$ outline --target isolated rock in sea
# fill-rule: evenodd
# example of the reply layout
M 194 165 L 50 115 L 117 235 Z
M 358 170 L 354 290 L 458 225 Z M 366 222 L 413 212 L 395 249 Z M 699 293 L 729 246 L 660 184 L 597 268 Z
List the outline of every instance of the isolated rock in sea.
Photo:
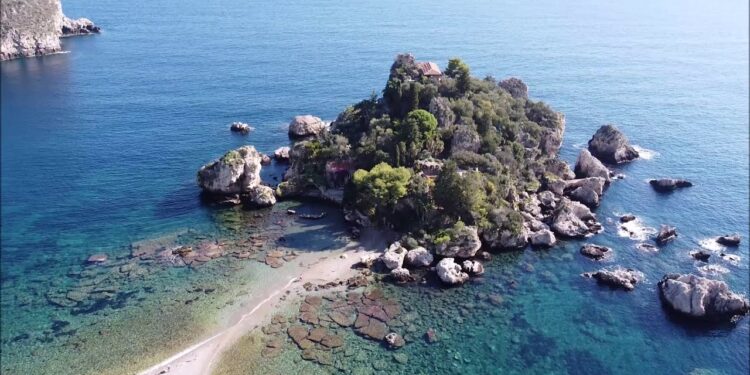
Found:
M 392 243 L 383 255 L 382 255 L 381 259 L 383 263 L 387 268 L 392 270 L 397 268 L 401 268 L 403 264 L 407 251 L 401 244 L 400 242 L 396 242 Z
M 606 163 L 617 164 L 631 161 L 639 157 L 638 152 L 630 145 L 626 136 L 618 129 L 612 125 L 608 124 L 599 128 L 588 143 L 588 148 L 593 156 Z
M 286 146 L 282 147 L 278 147 L 274 152 L 274 158 L 278 161 L 288 161 L 290 157 L 290 147 Z
M 517 98 L 521 98 L 528 99 L 528 88 L 526 84 L 520 79 L 513 77 L 506 79 L 499 82 L 497 85 L 509 93 L 512 97 Z
M 463 271 L 473 275 L 480 275 L 484 273 L 484 268 L 482 263 L 478 261 L 472 260 L 466 260 L 462 263 L 462 267 Z
M 612 249 L 608 247 L 592 244 L 585 244 L 580 248 L 580 253 L 585 256 L 593 259 L 600 260 L 609 255 Z
M 711 255 L 710 253 L 703 250 L 701 250 L 691 253 L 691 256 L 695 259 L 704 262 L 708 262 L 709 259 Z
M 99 28 L 86 19 L 72 20 L 64 16 L 60 0 L 27 0 L 19 1 L 5 0 L 0 3 L 0 17 L 2 21 L 0 25 L 0 60 L 6 60 L 24 57 L 38 56 L 60 52 L 61 50 L 60 37 L 65 36 L 82 35 L 100 32 Z
M 591 212 L 589 208 L 582 204 L 568 199 L 564 199 L 560 201 L 559 207 L 553 217 L 553 221 L 551 227 L 554 232 L 565 237 L 575 238 L 579 238 L 596 233 L 601 230 L 601 224 L 597 222 L 595 215 Z
M 464 226 L 463 228 L 456 230 L 448 242 L 435 245 L 435 253 L 440 256 L 447 257 L 469 258 L 474 256 L 481 247 L 481 242 L 478 233 L 477 228 L 473 226 Z
M 739 234 L 734 234 L 730 235 L 724 235 L 717 238 L 716 241 L 718 243 L 725 246 L 730 246 L 735 247 L 739 245 L 741 241 L 741 238 Z
M 248 203 L 254 206 L 259 207 L 268 207 L 273 205 L 276 203 L 276 199 L 275 194 L 273 189 L 267 186 L 257 185 L 248 192 Z
M 266 166 L 271 164 L 271 159 L 268 155 L 264 154 L 261 154 L 261 165 Z
M 622 223 L 626 223 L 632 221 L 636 219 L 636 216 L 635 216 L 631 214 L 625 214 L 620 217 L 619 220 Z
M 728 320 L 735 316 L 747 314 L 750 308 L 747 298 L 729 290 L 727 284 L 722 281 L 709 279 L 689 274 L 671 274 L 664 276 L 658 285 L 662 299 L 670 308 L 679 313 L 692 318 L 711 320 Z
M 634 290 L 636 283 L 640 282 L 644 277 L 642 273 L 633 269 L 627 269 L 620 267 L 616 268 L 611 270 L 604 269 L 591 273 L 585 273 L 584 276 L 594 278 L 600 284 L 609 286 L 612 288 L 620 288 L 629 291 Z
M 658 245 L 664 245 L 669 242 L 674 240 L 677 236 L 676 228 L 668 225 L 661 225 L 660 229 L 657 234 L 655 240 Z
M 413 279 L 408 269 L 399 267 L 391 270 L 390 275 L 393 280 L 397 282 L 402 283 L 408 282 L 413 280 Z
M 412 267 L 427 267 L 431 265 L 434 260 L 433 256 L 428 250 L 423 247 L 417 247 L 413 249 L 408 251 L 405 258 L 406 264 Z
M 233 122 L 230 126 L 230 130 L 233 132 L 237 132 L 245 134 L 249 133 L 252 129 L 248 124 L 240 122 Z
M 579 178 L 594 177 L 601 177 L 607 182 L 610 182 L 612 173 L 601 161 L 592 155 L 590 151 L 586 149 L 582 149 L 580 152 L 575 165 L 574 170 L 575 175 Z
M 260 184 L 261 156 L 253 146 L 244 146 L 228 152 L 220 159 L 204 165 L 198 172 L 197 177 L 198 184 L 205 192 L 213 194 L 238 194 L 249 193 Z
M 311 136 L 316 136 L 326 129 L 327 125 L 320 118 L 309 115 L 305 115 L 301 116 L 295 116 L 289 126 L 289 136 L 292 138 L 303 138 Z
M 553 232 L 547 229 L 543 229 L 536 232 L 533 232 L 530 236 L 530 241 L 533 246 L 542 247 L 553 247 L 556 243 L 556 238 Z
M 649 181 L 649 183 L 653 189 L 659 192 L 670 192 L 680 188 L 692 187 L 694 185 L 692 183 L 683 179 L 679 179 L 663 178 L 661 179 L 653 179 Z
M 454 262 L 454 258 L 445 258 L 440 261 L 436 267 L 436 270 L 439 278 L 445 283 L 453 285 L 457 284 L 461 284 L 469 279 L 469 275 L 462 271 L 462 266 Z
M 393 349 L 397 349 L 402 347 L 405 345 L 405 341 L 402 336 L 397 333 L 393 332 L 391 332 L 386 335 L 384 339 L 389 348 Z

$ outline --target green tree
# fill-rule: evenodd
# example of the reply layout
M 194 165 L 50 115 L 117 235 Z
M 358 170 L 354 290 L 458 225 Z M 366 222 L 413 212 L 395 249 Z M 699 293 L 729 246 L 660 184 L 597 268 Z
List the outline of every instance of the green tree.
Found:
M 419 109 L 409 112 L 405 119 L 399 125 L 399 137 L 402 141 L 399 145 L 397 159 L 400 165 L 411 166 L 422 150 L 426 149 L 430 152 L 442 150 L 442 142 L 439 138 L 439 134 L 437 130 L 437 121 L 432 114 L 424 110 Z
M 486 219 L 487 211 L 487 197 L 484 178 L 480 172 L 465 172 L 463 177 L 460 175 L 455 162 L 449 161 L 443 168 L 436 181 L 435 188 L 434 198 L 437 205 L 443 208 L 444 213 L 455 219 L 477 224 L 481 223 Z
M 470 85 L 470 70 L 468 65 L 458 58 L 454 58 L 449 60 L 448 66 L 445 72 L 446 75 L 452 78 L 456 79 L 457 87 L 461 93 L 465 93 L 469 91 Z
M 392 213 L 398 201 L 407 194 L 411 175 L 411 170 L 403 167 L 394 168 L 386 163 L 380 163 L 375 166 L 369 171 L 360 169 L 355 172 L 353 176 L 353 180 L 356 190 L 356 200 L 355 204 L 366 212 L 369 216 L 384 219 Z

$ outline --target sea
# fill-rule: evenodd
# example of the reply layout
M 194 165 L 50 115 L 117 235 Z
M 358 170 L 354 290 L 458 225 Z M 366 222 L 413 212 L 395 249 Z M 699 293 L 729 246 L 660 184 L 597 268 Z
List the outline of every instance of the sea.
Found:
M 691 273 L 725 281 L 733 291 L 747 295 L 750 287 L 749 159 L 748 2 L 743 0 L 521 1 L 330 1 L 65 0 L 62 7 L 68 17 L 88 17 L 103 28 L 100 35 L 63 39 L 64 54 L 1 62 L 1 282 L 0 355 L 3 374 L 129 374 L 148 367 L 224 325 L 228 312 L 275 274 L 257 261 L 224 256 L 197 266 L 172 266 L 153 259 L 135 264 L 130 256 L 138 249 L 226 241 L 238 244 L 244 239 L 294 231 L 296 251 L 325 251 L 342 241 L 343 226 L 334 209 L 325 225 L 280 224 L 288 207 L 314 213 L 327 208 L 293 201 L 260 212 L 214 206 L 202 200 L 195 180 L 198 167 L 245 143 L 267 153 L 289 142 L 285 128 L 294 115 L 312 114 L 331 122 L 347 106 L 382 91 L 394 56 L 405 51 L 445 67 L 449 58 L 462 57 L 475 76 L 518 77 L 529 85 L 529 96 L 565 113 L 567 124 L 561 156 L 571 164 L 599 126 L 615 123 L 641 151 L 641 159 L 613 168 L 625 177 L 612 183 L 596 212 L 605 232 L 585 241 L 613 247 L 614 256 L 598 264 L 577 254 L 582 241 L 563 241 L 557 248 L 494 254 L 481 281 L 450 289 L 427 285 L 385 286 L 390 296 L 409 303 L 412 313 L 443 335 L 435 346 L 418 339 L 401 349 L 409 362 L 393 361 L 387 348 L 370 345 L 364 362 L 349 361 L 342 369 L 304 363 L 309 373 L 620 374 L 748 374 L 750 318 L 724 324 L 696 324 L 672 315 L 661 304 L 656 284 L 665 273 Z M 603 288 L 580 274 L 617 265 L 644 273 L 646 279 L 631 292 Z M 668 194 L 656 194 L 646 181 L 662 176 L 692 180 L 695 186 Z M 677 240 L 657 250 L 641 247 L 662 223 L 677 227 Z M 716 245 L 715 236 L 739 232 L 743 241 L 737 249 Z M 256 129 L 247 136 L 229 133 L 230 122 L 247 122 Z M 282 175 L 283 165 L 264 167 L 264 178 L 271 183 Z M 110 258 L 104 266 L 86 265 L 87 257 L 101 252 Z M 689 254 L 701 248 L 712 253 L 708 263 L 696 261 Z M 627 212 L 639 217 L 624 231 L 617 219 Z M 477 309 L 487 295 L 502 295 L 502 303 Z M 383 359 L 375 369 L 367 361 Z

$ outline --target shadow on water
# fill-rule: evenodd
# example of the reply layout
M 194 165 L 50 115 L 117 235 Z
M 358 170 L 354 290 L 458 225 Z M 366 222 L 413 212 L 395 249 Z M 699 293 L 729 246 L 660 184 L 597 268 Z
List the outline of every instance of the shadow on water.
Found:
M 155 217 L 159 219 L 166 219 L 186 215 L 200 209 L 204 204 L 208 202 L 195 184 L 191 183 L 185 183 L 156 203 L 154 213 Z

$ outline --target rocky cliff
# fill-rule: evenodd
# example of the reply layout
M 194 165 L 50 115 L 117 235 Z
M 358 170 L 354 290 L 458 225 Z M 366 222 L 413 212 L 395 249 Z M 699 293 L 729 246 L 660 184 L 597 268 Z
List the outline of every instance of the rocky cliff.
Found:
M 3 0 L 0 4 L 0 14 L 2 22 L 0 24 L 0 60 L 6 60 L 23 57 L 38 56 L 61 51 L 60 36 L 83 35 L 99 32 L 99 28 L 87 19 L 72 20 L 64 16 L 60 0 Z

